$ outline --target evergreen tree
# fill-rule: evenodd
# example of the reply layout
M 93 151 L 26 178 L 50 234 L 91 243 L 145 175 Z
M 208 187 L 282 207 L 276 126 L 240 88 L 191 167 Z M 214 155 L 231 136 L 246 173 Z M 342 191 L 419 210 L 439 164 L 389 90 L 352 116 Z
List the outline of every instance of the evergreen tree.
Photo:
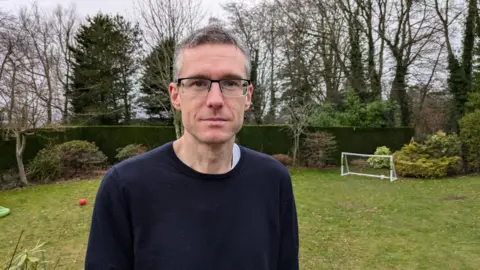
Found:
M 474 95 L 480 95 L 480 14 L 477 9 L 476 20 L 476 45 L 474 53 L 473 61 L 473 70 L 472 81 L 473 85 L 472 88 L 472 92 L 477 93 Z
M 119 90 L 119 94 L 118 98 L 122 101 L 123 111 L 122 109 L 124 123 L 127 124 L 132 120 L 132 93 L 135 87 L 136 75 L 141 65 L 140 61 L 141 43 L 141 31 L 138 24 L 132 25 L 132 23 L 127 21 L 121 16 L 116 15 L 115 20 L 116 32 L 119 41 L 116 45 L 118 46 L 116 57 L 118 61 L 118 65 L 116 70 L 120 76 L 115 88 Z
M 474 39 L 476 27 L 475 26 L 475 22 L 477 18 L 478 10 L 476 0 L 468 0 L 468 7 L 467 16 L 465 22 L 464 36 L 462 41 L 463 49 L 461 61 L 457 59 L 454 55 L 449 54 L 448 61 L 449 78 L 447 79 L 449 89 L 453 96 L 453 104 L 450 115 L 448 126 L 451 131 L 458 132 L 458 121 L 465 113 L 465 107 L 469 94 L 472 90 L 472 65 L 474 45 Z
M 167 39 L 158 44 L 150 54 L 143 60 L 144 72 L 141 81 L 140 91 L 142 95 L 138 100 L 139 105 L 144 109 L 146 113 L 151 119 L 155 118 L 161 121 L 166 121 L 171 122 L 173 117 L 170 102 L 170 98 L 168 92 L 168 85 L 173 79 L 173 62 L 175 46 L 175 43 L 173 39 Z
M 72 63 L 73 69 L 70 88 L 70 94 L 74 117 L 74 122 L 81 124 L 97 124 L 110 125 L 129 121 L 131 117 L 130 95 L 133 90 L 133 83 L 132 78 L 138 68 L 135 59 L 140 45 L 138 25 L 134 27 L 120 16 L 113 17 L 99 13 L 93 17 L 87 17 L 87 23 L 81 26 L 76 36 L 76 46 L 70 48 L 73 58 Z
M 361 28 L 362 26 L 358 19 L 359 15 L 359 9 L 356 9 L 354 14 L 350 20 L 348 30 L 349 34 L 350 46 L 349 58 L 350 62 L 349 73 L 349 85 L 355 92 L 362 102 L 369 102 L 372 95 L 368 91 L 365 79 L 361 43 Z

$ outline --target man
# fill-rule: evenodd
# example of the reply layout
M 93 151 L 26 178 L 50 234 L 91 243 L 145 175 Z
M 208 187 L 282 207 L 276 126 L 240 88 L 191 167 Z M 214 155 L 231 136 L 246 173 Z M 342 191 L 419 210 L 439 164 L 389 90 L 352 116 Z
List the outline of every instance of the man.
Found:
M 296 209 L 290 176 L 286 168 L 269 156 L 235 144 L 235 136 L 243 124 L 244 112 L 250 108 L 253 88 L 248 78 L 250 71 L 248 51 L 235 37 L 220 27 L 209 26 L 193 33 L 182 42 L 176 51 L 174 73 L 178 79 L 168 87 L 173 106 L 181 112 L 185 132 L 181 138 L 114 166 L 105 176 L 99 188 L 94 207 L 85 265 L 85 270 L 102 269 L 216 270 L 240 269 L 251 270 L 298 270 L 298 230 Z

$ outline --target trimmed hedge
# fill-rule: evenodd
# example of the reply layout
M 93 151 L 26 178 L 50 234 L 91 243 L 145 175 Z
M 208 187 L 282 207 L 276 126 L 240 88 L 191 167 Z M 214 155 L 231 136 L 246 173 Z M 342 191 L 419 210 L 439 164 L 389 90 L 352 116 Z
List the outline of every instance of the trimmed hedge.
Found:
M 151 149 L 175 139 L 175 131 L 173 126 L 87 126 L 83 127 L 66 127 L 60 130 L 46 129 L 37 130 L 35 135 L 29 136 L 27 140 L 27 145 L 24 155 L 24 160 L 27 164 L 39 151 L 51 143 L 56 144 L 72 140 L 83 140 L 93 142 L 107 155 L 109 164 L 117 162 L 115 158 L 117 149 L 133 143 L 141 144 Z M 311 127 L 308 131 L 327 131 L 336 137 L 337 149 L 332 155 L 336 165 L 340 164 L 340 152 L 374 153 L 378 146 L 386 146 L 394 152 L 410 141 L 415 131 L 411 128 L 323 128 Z M 293 141 L 287 126 L 281 125 L 245 125 L 238 134 L 238 143 L 244 146 L 270 155 L 277 154 L 286 154 L 290 155 Z M 0 171 L 16 166 L 15 155 L 15 139 L 7 141 L 1 140 L 0 141 Z

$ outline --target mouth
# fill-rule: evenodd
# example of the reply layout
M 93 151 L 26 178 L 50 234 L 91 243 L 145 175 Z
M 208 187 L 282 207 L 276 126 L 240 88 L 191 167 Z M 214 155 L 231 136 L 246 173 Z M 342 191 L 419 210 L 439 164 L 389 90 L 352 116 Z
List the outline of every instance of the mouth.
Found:
M 227 119 L 223 118 L 205 118 L 207 119 L 202 119 L 201 122 L 208 126 L 213 127 L 218 127 L 226 125 L 227 121 Z
M 228 119 L 220 118 L 205 118 L 207 119 L 202 119 L 202 121 L 215 122 L 226 122 L 227 120 Z

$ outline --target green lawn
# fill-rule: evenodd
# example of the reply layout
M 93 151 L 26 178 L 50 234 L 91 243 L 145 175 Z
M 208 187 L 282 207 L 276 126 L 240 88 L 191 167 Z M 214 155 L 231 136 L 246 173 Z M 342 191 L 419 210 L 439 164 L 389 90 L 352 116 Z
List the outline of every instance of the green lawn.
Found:
M 392 184 L 387 180 L 359 177 L 340 177 L 338 170 L 324 171 L 315 171 L 296 169 L 292 171 L 299 215 L 301 269 L 480 269 L 480 177 L 471 177 L 443 180 L 400 180 Z M 0 205 L 11 208 L 12 214 L 0 220 L 0 262 L 6 261 L 22 229 L 26 230 L 20 244 L 32 247 L 39 241 L 47 241 L 47 259 L 54 260 L 60 257 L 60 269 L 82 269 L 93 201 L 100 181 L 96 180 L 36 187 L 18 191 L 0 192 Z M 89 201 L 85 207 L 78 206 L 78 198 L 86 197 Z

